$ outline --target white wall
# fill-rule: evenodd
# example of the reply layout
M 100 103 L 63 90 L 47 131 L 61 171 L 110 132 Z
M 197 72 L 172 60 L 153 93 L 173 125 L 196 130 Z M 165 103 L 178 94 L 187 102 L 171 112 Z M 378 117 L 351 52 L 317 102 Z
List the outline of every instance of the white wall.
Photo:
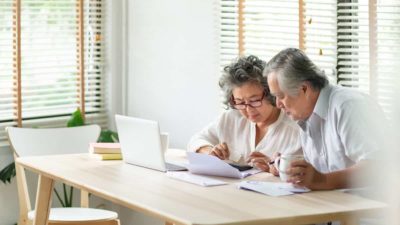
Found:
M 17 222 L 18 214 L 18 199 L 16 183 L 15 179 L 13 179 L 11 184 L 3 184 L 0 180 L 0 224 L 8 225 L 13 224 Z M 12 154 L 10 149 L 5 147 L 0 149 L 0 170 L 6 166 L 13 161 Z
M 127 115 L 157 120 L 160 122 L 161 130 L 170 133 L 170 147 L 185 148 L 189 137 L 216 117 L 220 109 L 219 89 L 217 84 L 219 76 L 217 30 L 214 19 L 216 5 L 215 0 L 198 0 L 194 1 L 180 0 L 148 0 L 144 1 L 138 0 L 128 1 L 127 30 L 127 103 Z
M 105 29 L 106 33 L 105 38 L 106 36 L 105 53 L 106 61 L 104 70 L 106 75 L 105 84 L 107 88 L 106 101 L 108 112 L 108 119 L 110 122 L 110 129 L 115 130 L 114 115 L 123 113 L 123 104 L 122 104 L 124 97 L 123 92 L 121 91 L 123 79 L 123 54 L 122 43 L 124 39 L 123 32 L 123 15 L 122 11 L 125 0 L 111 0 L 105 2 L 106 12 L 106 18 L 105 16 L 106 25 Z
M 217 116 L 221 109 L 218 84 L 219 73 L 217 28 L 214 19 L 217 0 L 197 0 L 193 1 L 181 0 L 127 0 L 122 7 L 126 15 L 122 41 L 125 40 L 121 53 L 126 56 L 118 62 L 126 62 L 125 68 L 126 76 L 122 78 L 122 86 L 118 87 L 122 94 L 122 102 L 121 111 L 125 114 L 159 121 L 161 130 L 169 133 L 170 147 L 185 148 L 190 136 L 210 122 Z M 141 214 L 115 204 L 112 209 L 118 211 L 122 224 L 163 224 L 163 221 Z M 118 45 L 119 41 L 112 44 Z

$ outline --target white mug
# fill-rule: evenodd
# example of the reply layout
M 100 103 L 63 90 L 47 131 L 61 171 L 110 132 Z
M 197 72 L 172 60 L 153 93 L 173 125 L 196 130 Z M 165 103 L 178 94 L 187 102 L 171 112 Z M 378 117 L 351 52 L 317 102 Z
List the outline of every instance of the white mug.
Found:
M 287 176 L 286 171 L 290 166 L 291 162 L 301 160 L 305 159 L 304 158 L 304 156 L 299 154 L 284 154 L 279 157 L 275 159 L 275 163 L 274 163 L 276 168 L 279 172 L 280 179 L 285 182 L 288 180 L 288 174 Z
M 165 132 L 161 132 L 163 133 L 160 133 L 160 136 L 161 146 L 164 154 L 168 149 L 169 141 L 169 134 Z

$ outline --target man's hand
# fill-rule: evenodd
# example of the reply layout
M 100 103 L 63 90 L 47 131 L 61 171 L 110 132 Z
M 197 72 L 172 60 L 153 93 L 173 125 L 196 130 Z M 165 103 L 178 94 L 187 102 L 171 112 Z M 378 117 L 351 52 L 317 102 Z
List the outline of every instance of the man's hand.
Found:
M 300 160 L 296 161 L 293 161 L 290 166 L 286 171 L 289 177 L 287 181 L 294 184 L 295 186 L 306 187 L 312 189 L 326 189 L 327 187 L 326 178 L 325 174 L 323 174 L 318 171 L 310 164 L 304 160 Z
M 302 186 L 314 190 L 327 190 L 345 188 L 359 187 L 363 187 L 371 185 L 370 172 L 372 167 L 374 169 L 374 162 L 366 160 L 361 161 L 345 169 L 332 172 L 328 173 L 321 173 L 315 169 L 312 165 L 303 160 L 291 162 L 291 167 L 286 171 L 289 176 L 288 182 L 290 182 L 298 186 Z

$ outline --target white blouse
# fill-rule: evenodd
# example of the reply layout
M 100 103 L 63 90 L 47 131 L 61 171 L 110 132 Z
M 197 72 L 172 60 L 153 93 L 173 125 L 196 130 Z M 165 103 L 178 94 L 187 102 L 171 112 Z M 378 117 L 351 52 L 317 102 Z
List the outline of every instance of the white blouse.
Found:
M 188 151 L 195 151 L 201 147 L 206 146 L 213 146 L 225 142 L 227 145 L 230 152 L 230 156 L 229 159 L 233 161 L 243 163 L 253 151 L 258 151 L 268 156 L 271 157 L 274 152 L 289 153 L 299 153 L 301 150 L 300 133 L 300 129 L 296 123 L 287 117 L 285 113 L 281 111 L 278 119 L 268 127 L 268 131 L 262 139 L 257 145 L 255 144 L 256 132 L 256 124 L 243 117 L 237 110 L 230 110 L 226 111 L 214 122 L 210 124 L 201 131 L 193 136 L 189 142 L 187 147 Z

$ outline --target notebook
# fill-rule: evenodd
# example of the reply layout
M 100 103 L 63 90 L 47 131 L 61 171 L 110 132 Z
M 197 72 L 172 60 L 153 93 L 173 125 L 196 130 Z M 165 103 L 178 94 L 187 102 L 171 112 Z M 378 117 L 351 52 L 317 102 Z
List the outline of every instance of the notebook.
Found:
M 121 151 L 124 162 L 134 165 L 156 170 L 165 172 L 168 171 L 176 171 L 187 170 L 184 167 L 165 162 L 164 151 L 162 148 L 161 142 L 159 125 L 157 121 L 147 120 L 139 118 L 119 115 L 115 116 Z

